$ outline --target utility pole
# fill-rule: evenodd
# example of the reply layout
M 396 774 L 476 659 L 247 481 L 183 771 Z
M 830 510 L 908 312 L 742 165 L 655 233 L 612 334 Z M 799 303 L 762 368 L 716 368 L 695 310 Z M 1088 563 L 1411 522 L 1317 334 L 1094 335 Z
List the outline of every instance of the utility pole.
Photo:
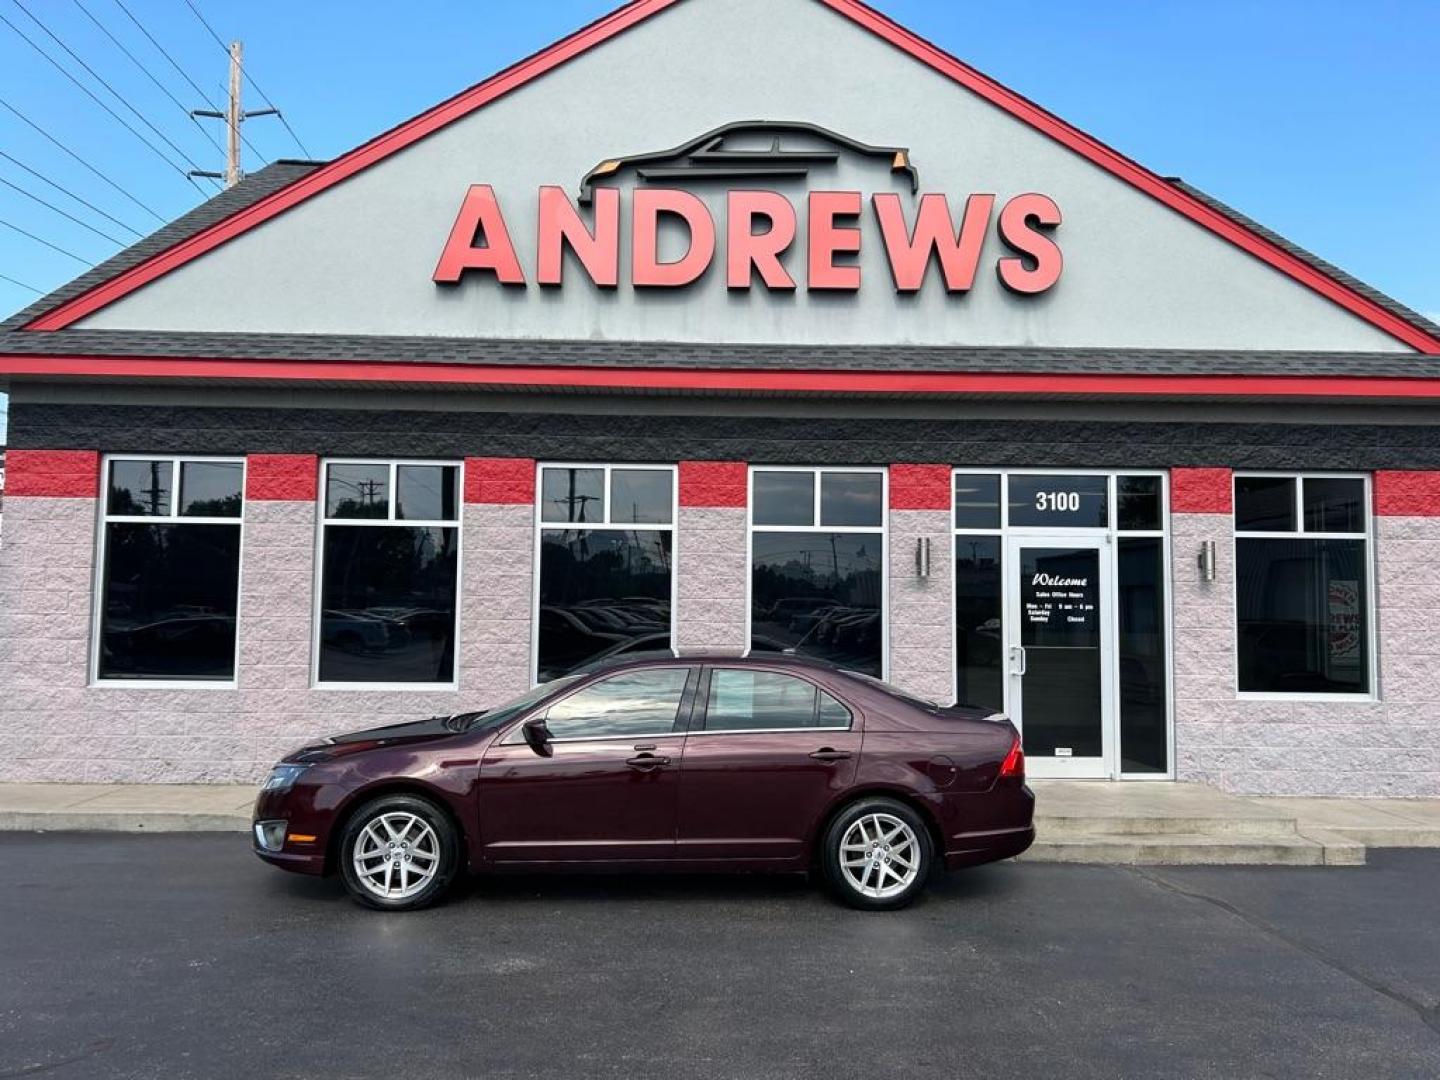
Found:
M 243 43 L 237 40 L 230 43 L 229 94 L 226 120 L 227 126 L 227 158 L 225 182 L 227 188 L 235 186 L 241 177 L 240 146 L 240 127 L 242 112 L 241 106 L 243 59 Z
M 227 159 L 224 173 L 205 171 L 191 171 L 190 176 L 224 179 L 227 189 L 236 185 L 244 175 L 241 160 L 241 124 L 249 118 L 272 115 L 279 116 L 280 112 L 275 107 L 247 112 L 241 106 L 243 82 L 243 43 L 237 40 L 230 43 L 229 56 L 228 106 L 225 111 L 197 109 L 192 111 L 193 116 L 225 120 L 227 128 Z

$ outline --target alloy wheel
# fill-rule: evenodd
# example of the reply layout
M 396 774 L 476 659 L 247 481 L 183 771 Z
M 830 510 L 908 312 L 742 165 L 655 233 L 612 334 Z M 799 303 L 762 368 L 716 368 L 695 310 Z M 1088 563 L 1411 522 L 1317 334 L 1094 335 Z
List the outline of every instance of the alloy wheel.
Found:
M 877 899 L 888 899 L 906 891 L 920 874 L 922 854 L 919 839 L 909 824 L 890 813 L 876 812 L 863 815 L 850 825 L 841 840 L 839 861 L 846 883 L 862 896 Z
M 356 836 L 351 856 L 356 878 L 365 889 L 378 898 L 392 901 L 410 898 L 422 891 L 435 877 L 441 862 L 440 843 L 435 831 L 422 817 L 406 811 L 394 811 L 375 815 Z

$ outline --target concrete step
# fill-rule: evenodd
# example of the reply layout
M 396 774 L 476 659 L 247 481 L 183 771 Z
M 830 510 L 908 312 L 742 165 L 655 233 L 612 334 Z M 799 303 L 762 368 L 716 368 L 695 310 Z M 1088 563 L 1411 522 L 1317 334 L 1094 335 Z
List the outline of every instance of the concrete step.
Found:
M 1253 817 L 1223 816 L 1140 814 L 1127 815 L 1105 814 L 1069 815 L 1040 813 L 1035 820 L 1038 836 L 1048 840 L 1079 840 L 1098 837 L 1175 835 L 1209 835 L 1219 837 L 1247 837 L 1284 839 L 1297 834 L 1296 818 L 1258 815 Z
M 1025 861 L 1129 865 L 1264 865 L 1297 866 L 1364 865 L 1365 847 L 1341 837 L 1330 835 L 1301 835 L 1293 832 L 1287 836 L 1216 835 L 1207 833 L 1099 834 L 1075 838 L 1050 838 L 1043 835 L 1020 858 Z

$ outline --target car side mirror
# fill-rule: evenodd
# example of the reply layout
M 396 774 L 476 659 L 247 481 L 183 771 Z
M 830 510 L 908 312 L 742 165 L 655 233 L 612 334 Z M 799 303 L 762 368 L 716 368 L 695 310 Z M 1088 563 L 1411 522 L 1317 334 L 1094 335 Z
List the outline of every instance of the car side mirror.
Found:
M 522 726 L 522 734 L 526 742 L 535 753 L 541 756 L 548 757 L 553 755 L 553 748 L 550 743 L 552 737 L 545 720 L 543 716 L 533 718 L 525 722 Z

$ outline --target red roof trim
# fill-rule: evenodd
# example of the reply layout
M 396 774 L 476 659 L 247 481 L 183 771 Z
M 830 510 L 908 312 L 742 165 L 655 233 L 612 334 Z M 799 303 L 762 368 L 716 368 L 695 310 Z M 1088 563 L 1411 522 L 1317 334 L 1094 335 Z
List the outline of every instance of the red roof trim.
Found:
M 448 385 L 482 387 L 551 387 L 584 390 L 594 389 L 877 394 L 989 394 L 1185 397 L 1374 398 L 1440 400 L 1440 379 L 1382 376 L 1193 375 L 824 371 L 711 368 L 697 369 L 412 363 L 370 360 L 314 361 L 70 355 L 0 355 L 0 374 L 11 376 L 316 381 Z
M 634 0 L 607 16 L 352 151 L 226 219 L 34 319 L 25 330 L 59 330 L 428 135 L 675 4 L 679 0 Z M 1152 172 L 928 42 L 858 0 L 818 0 L 824 4 L 1097 165 L 1422 353 L 1440 355 L 1440 340 L 1174 186 Z
M 386 132 L 247 207 L 31 321 L 24 330 L 57 331 L 80 320 L 146 284 L 420 140 L 678 2 L 674 0 L 633 0 L 615 11 L 410 120 Z

